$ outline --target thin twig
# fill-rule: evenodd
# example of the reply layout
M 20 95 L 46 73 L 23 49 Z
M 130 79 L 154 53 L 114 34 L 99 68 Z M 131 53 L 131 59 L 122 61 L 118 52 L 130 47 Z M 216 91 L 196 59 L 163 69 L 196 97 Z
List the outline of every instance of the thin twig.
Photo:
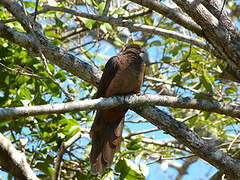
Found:
M 144 134 L 154 132 L 160 130 L 157 128 L 151 128 L 153 129 L 149 129 L 136 132 L 131 133 L 124 137 L 125 138 L 131 138 L 133 136 Z
M 144 119 L 136 119 L 132 120 L 125 120 L 125 123 L 147 123 L 148 121 Z
M 147 76 L 145 76 L 146 81 L 147 80 L 159 82 L 162 83 L 159 85 L 163 84 L 167 84 L 172 86 L 176 86 L 180 88 L 185 89 L 197 94 L 201 94 L 208 97 L 212 97 L 214 95 L 211 93 L 205 93 L 189 87 L 182 85 L 179 84 L 174 82 L 171 82 L 167 80 L 156 78 L 151 77 Z M 158 84 L 154 84 L 154 86 L 158 86 Z
M 191 116 L 181 119 L 176 119 L 182 122 L 185 122 L 195 117 L 200 115 L 200 113 L 195 113 L 197 114 L 194 114 Z
M 240 133 L 237 134 L 237 135 L 229 145 L 227 149 L 227 151 L 230 151 L 233 145 L 237 140 L 240 136 Z
M 152 161 L 146 164 L 149 165 L 150 165 L 154 163 L 159 162 L 166 160 L 179 160 L 188 158 L 196 156 L 197 155 L 191 154 L 189 155 L 177 157 L 171 157 L 167 158 L 161 157 L 159 159 Z
M 42 79 L 46 79 L 50 80 L 50 78 L 49 77 L 41 76 L 36 74 L 25 72 L 23 72 L 19 69 L 15 69 L 8 67 L 5 65 L 1 63 L 0 64 L 2 66 L 7 70 L 18 73 L 22 75 L 31 76 L 29 77 L 34 77 Z M 22 69 L 24 69 L 23 67 Z
M 173 157 L 165 158 L 164 157 L 160 159 L 163 160 L 179 160 L 188 158 L 196 156 L 195 154 L 191 154 L 189 155 L 177 157 Z
M 235 140 L 234 142 L 232 141 L 231 142 L 225 142 L 217 146 L 217 148 L 226 148 L 226 147 L 229 147 L 229 145 L 232 143 L 232 145 L 231 146 L 233 146 L 233 144 L 240 144 L 240 140 Z M 233 143 L 232 142 L 233 142 Z
M 103 16 L 107 15 L 110 7 L 111 0 L 106 0 L 105 6 L 103 11 L 102 15 L 105 15 Z
M 43 53 L 42 52 L 41 50 L 40 52 L 41 58 L 45 68 L 48 74 L 50 75 L 50 79 L 58 86 L 68 99 L 69 101 L 73 101 L 75 99 L 74 96 L 73 96 L 70 94 L 60 85 L 61 83 L 55 78 L 54 77 L 50 70 L 48 66 L 47 60 Z
M 75 49 L 79 49 L 80 48 L 88 45 L 91 44 L 97 43 L 99 41 L 103 40 L 103 38 L 100 39 L 91 41 L 88 42 L 75 47 L 68 49 L 68 51 L 74 51 Z
M 36 0 L 35 9 L 34 16 L 33 20 L 34 18 L 34 23 L 36 20 L 38 9 L 39 0 Z
M 60 179 L 61 163 L 63 154 L 64 154 L 66 149 L 69 147 L 80 138 L 81 138 L 82 132 L 78 132 L 67 141 L 62 143 L 60 147 L 57 155 L 54 169 L 55 169 L 53 180 L 60 180 Z
M 176 170 L 179 172 L 175 179 L 176 180 L 182 180 L 184 175 L 186 175 L 188 172 L 187 171 L 189 167 L 199 159 L 197 158 L 199 157 L 195 156 L 194 157 L 187 159 L 186 160 L 181 166 L 182 167 L 176 167 Z
M 219 19 L 220 21 L 222 13 L 225 5 L 226 5 L 226 0 L 224 0 L 223 3 L 219 16 L 218 20 Z
M 144 16 L 153 12 L 152 11 L 151 9 L 147 9 L 149 10 L 144 10 L 140 12 L 138 12 L 134 14 L 129 16 L 124 16 L 120 18 L 124 19 L 128 20 L 126 19 L 132 19 L 137 17 Z
M 169 147 L 173 149 L 173 148 L 175 149 L 179 149 L 187 152 L 191 152 L 190 151 L 187 147 L 182 144 L 180 144 L 177 140 L 173 139 L 161 140 L 157 140 L 150 138 L 145 137 L 141 139 L 141 142 L 148 144 L 151 144 L 156 145 L 162 147 Z

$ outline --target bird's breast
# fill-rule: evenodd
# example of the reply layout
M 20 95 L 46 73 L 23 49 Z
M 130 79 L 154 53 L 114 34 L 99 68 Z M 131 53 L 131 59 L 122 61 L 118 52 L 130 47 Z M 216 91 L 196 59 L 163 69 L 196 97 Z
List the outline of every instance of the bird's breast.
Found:
M 144 73 L 144 64 L 142 63 L 126 63 L 125 66 L 120 66 L 120 68 L 115 75 L 106 91 L 106 97 L 109 97 L 115 95 L 121 95 L 133 93 L 138 93 L 140 90 L 141 85 L 142 85 Z

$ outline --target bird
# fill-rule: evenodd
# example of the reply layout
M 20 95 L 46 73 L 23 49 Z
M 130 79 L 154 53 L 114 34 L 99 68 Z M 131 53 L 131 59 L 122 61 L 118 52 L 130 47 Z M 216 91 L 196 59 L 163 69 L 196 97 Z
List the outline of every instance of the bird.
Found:
M 110 97 L 119 95 L 138 94 L 140 93 L 140 89 L 143 83 L 144 76 L 145 72 L 145 65 L 143 60 L 140 55 L 143 51 L 139 45 L 135 44 L 128 44 L 122 53 L 116 56 L 111 57 L 106 64 L 101 78 L 96 95 L 96 98 L 103 97 Z M 122 138 L 122 134 L 124 123 L 124 117 L 128 109 L 125 105 L 121 105 L 119 106 L 107 109 L 100 109 L 96 111 L 96 115 L 90 131 L 90 136 L 92 140 L 92 145 L 90 155 L 91 172 L 94 174 L 101 174 L 106 168 L 110 167 L 113 161 L 114 154 L 120 150 L 120 146 Z

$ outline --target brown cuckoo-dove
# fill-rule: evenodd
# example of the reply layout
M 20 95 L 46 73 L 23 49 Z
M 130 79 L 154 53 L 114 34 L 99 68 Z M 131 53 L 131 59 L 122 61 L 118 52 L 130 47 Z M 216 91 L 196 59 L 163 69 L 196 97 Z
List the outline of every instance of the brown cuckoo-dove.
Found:
M 139 93 L 143 82 L 145 67 L 143 60 L 140 55 L 142 51 L 141 47 L 134 44 L 132 44 L 127 46 L 123 52 L 120 55 L 110 58 L 106 64 L 100 81 L 96 97 L 109 97 L 119 95 L 123 95 L 135 93 Z M 102 173 L 106 167 L 109 167 L 112 163 L 114 155 L 120 148 L 121 141 L 124 122 L 124 116 L 128 109 L 126 106 L 118 106 L 113 108 L 107 109 L 103 109 L 97 110 L 95 118 L 93 124 L 91 128 L 90 135 L 92 139 L 92 146 L 90 156 L 91 169 L 93 173 Z

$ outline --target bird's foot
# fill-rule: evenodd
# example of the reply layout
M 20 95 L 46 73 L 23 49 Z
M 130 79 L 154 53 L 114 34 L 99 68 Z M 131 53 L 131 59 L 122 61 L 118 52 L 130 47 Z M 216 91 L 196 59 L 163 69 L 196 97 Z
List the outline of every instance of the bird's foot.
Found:
M 135 94 L 138 96 L 140 96 L 145 95 L 143 93 L 139 92 Z

